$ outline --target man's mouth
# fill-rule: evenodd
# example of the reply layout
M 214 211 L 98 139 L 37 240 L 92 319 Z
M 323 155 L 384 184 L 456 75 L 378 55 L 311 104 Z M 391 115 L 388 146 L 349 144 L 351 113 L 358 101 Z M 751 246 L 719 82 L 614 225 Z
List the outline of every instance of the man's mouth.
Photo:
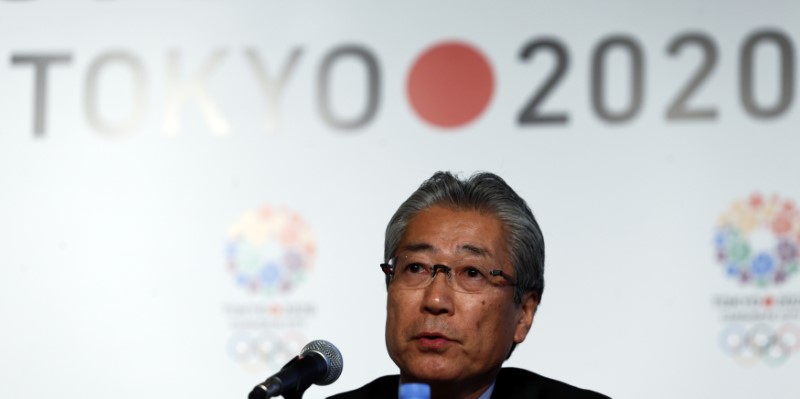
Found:
M 435 332 L 423 332 L 413 337 L 421 349 L 428 350 L 436 350 L 441 349 L 453 342 L 453 340 L 443 334 Z

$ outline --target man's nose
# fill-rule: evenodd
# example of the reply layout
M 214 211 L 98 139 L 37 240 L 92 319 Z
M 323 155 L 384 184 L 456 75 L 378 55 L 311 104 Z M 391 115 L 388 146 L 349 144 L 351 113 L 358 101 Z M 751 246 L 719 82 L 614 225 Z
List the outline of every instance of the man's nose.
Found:
M 446 314 L 451 314 L 453 311 L 453 304 L 452 297 L 453 291 L 449 284 L 449 270 L 444 267 L 434 267 L 433 271 L 432 280 L 424 290 L 422 305 L 424 312 L 431 313 L 435 315 Z M 438 275 L 442 275 L 442 277 L 437 278 Z

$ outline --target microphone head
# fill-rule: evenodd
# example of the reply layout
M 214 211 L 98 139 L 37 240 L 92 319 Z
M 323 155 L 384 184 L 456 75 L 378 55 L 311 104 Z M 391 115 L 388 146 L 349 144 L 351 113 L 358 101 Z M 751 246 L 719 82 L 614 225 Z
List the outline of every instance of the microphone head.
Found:
M 321 385 L 327 385 L 336 381 L 342 373 L 343 365 L 343 359 L 339 350 L 330 342 L 323 340 L 314 340 L 306 345 L 300 353 L 304 355 L 310 352 L 315 352 L 322 356 L 327 365 L 327 370 L 325 375 L 317 382 L 314 384 Z

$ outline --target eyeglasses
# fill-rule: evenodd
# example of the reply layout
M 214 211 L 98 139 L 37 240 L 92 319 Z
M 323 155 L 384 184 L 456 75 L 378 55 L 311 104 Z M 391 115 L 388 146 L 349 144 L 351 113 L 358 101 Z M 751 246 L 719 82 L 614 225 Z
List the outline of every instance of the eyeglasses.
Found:
M 404 258 L 400 260 L 393 258 L 387 263 L 382 263 L 380 267 L 394 286 L 404 289 L 417 289 L 427 287 L 435 279 L 437 271 L 443 271 L 446 276 L 446 280 L 449 286 L 456 291 L 467 293 L 479 293 L 491 286 L 516 286 L 514 278 L 498 269 L 488 269 L 478 266 L 467 265 L 449 266 L 441 264 L 430 265 L 412 258 Z M 495 278 L 500 276 L 502 280 Z

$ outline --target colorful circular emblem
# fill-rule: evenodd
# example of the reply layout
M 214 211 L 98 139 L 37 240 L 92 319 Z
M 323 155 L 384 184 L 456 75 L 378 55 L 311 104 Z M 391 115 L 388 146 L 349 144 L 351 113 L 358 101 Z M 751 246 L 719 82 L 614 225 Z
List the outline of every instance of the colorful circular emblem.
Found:
M 730 208 L 720 216 L 715 236 L 715 244 L 718 261 L 730 278 L 734 278 L 745 284 L 759 286 L 778 285 L 783 283 L 791 276 L 797 273 L 800 259 L 800 213 L 792 200 L 780 199 L 776 194 L 767 199 L 758 194 L 753 194 L 748 200 L 734 202 Z
M 265 205 L 259 211 L 245 213 L 229 229 L 226 251 L 228 268 L 234 277 L 236 284 L 253 292 L 262 292 L 267 294 L 288 292 L 304 279 L 307 272 L 312 268 L 316 250 L 314 237 L 307 223 L 298 213 L 284 209 L 278 209 Z

